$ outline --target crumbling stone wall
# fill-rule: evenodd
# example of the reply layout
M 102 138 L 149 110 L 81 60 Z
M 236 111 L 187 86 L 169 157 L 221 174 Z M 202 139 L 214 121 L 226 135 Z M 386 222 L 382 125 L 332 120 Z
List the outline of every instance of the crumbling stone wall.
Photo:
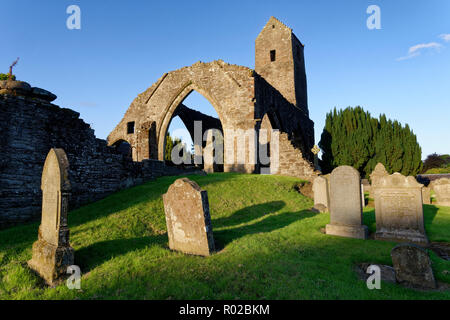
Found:
M 182 170 L 178 168 L 165 166 L 163 162 L 151 160 L 135 163 L 114 148 L 108 147 L 105 140 L 97 139 L 94 134 L 94 130 L 79 117 L 79 113 L 69 109 L 61 108 L 46 101 L 27 97 L 0 94 L 0 228 L 31 220 L 37 219 L 41 213 L 41 197 L 40 182 L 45 157 L 51 148 L 62 148 L 66 151 L 70 165 L 70 179 L 72 187 L 72 194 L 70 202 L 71 209 L 90 202 L 98 200 L 116 191 L 162 175 L 181 174 Z

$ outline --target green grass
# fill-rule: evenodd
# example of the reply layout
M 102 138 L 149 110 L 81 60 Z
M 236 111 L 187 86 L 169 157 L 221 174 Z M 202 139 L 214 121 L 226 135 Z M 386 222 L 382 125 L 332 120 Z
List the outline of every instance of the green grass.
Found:
M 396 243 L 371 240 L 360 240 L 323 235 L 320 231 L 329 221 L 329 214 L 315 214 L 308 210 L 314 203 L 294 190 L 294 185 L 300 181 L 294 178 L 277 176 L 245 175 L 228 173 L 203 176 L 188 176 L 208 192 L 215 240 L 220 250 L 208 258 L 187 255 L 169 250 L 161 195 L 177 177 L 166 177 L 116 193 L 107 198 L 70 212 L 71 246 L 75 249 L 75 261 L 83 272 L 81 291 L 68 289 L 64 284 L 51 289 L 43 285 L 42 280 L 27 268 L 26 263 L 31 257 L 31 245 L 37 238 L 38 222 L 0 231 L 0 299 L 450 299 L 450 292 L 421 292 L 382 282 L 382 290 L 369 290 L 355 272 L 355 264 L 363 262 L 391 264 L 390 251 Z M 428 235 L 432 241 L 450 241 L 450 208 L 425 205 L 425 222 Z M 450 263 L 430 252 L 435 274 L 439 281 L 450 283 L 450 277 L 445 270 L 450 270 Z M 375 221 L 373 208 L 365 208 L 364 222 L 374 231 Z

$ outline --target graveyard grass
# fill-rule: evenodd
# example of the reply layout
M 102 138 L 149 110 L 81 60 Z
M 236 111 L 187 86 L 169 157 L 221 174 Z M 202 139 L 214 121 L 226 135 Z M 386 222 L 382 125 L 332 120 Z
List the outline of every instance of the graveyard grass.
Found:
M 75 250 L 75 262 L 82 270 L 81 290 L 70 290 L 63 284 L 55 288 L 47 288 L 40 278 L 27 268 L 26 262 L 31 258 L 31 247 L 37 236 L 38 222 L 0 231 L 0 299 L 386 299 L 450 299 L 450 291 L 422 292 L 382 282 L 381 290 L 369 290 L 355 271 L 357 264 L 363 262 L 391 264 L 390 252 L 396 243 L 382 241 L 350 239 L 324 235 L 320 231 L 329 221 L 329 214 L 317 214 L 307 210 L 314 204 L 311 200 L 299 194 L 294 187 L 300 180 L 290 177 L 218 173 L 205 176 L 188 176 L 208 192 L 214 236 L 218 249 L 211 257 L 191 256 L 169 250 L 165 222 L 162 195 L 177 177 L 164 177 L 117 193 L 97 202 L 70 212 L 71 245 Z M 425 205 L 426 232 L 432 241 L 450 241 L 450 208 Z M 450 263 L 430 252 L 436 279 L 450 284 Z M 373 233 L 375 229 L 374 208 L 365 208 L 364 221 Z

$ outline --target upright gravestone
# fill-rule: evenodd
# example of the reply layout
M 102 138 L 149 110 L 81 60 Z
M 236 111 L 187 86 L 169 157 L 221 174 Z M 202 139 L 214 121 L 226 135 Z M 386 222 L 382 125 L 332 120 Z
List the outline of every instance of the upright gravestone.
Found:
M 348 166 L 340 166 L 333 170 L 330 177 L 330 224 L 326 225 L 326 234 L 363 239 L 366 239 L 368 234 L 367 226 L 362 225 L 362 210 L 360 176 L 358 171 L 352 167 Z
M 433 289 L 437 287 L 436 280 L 435 280 L 431 265 L 431 261 L 425 249 L 411 244 L 400 244 L 393 248 L 391 252 L 391 256 L 395 273 L 396 281 L 401 284 L 414 287 L 430 289 Z
M 424 187 L 426 186 L 422 187 L 422 196 L 423 204 L 431 204 L 431 191 L 430 187 Z
M 441 178 L 439 179 L 434 181 L 433 184 L 433 190 L 434 190 L 437 202 L 436 203 L 437 205 L 446 206 L 450 206 L 450 179 L 448 178 Z
M 38 240 L 33 244 L 32 253 L 32 258 L 28 263 L 29 267 L 34 270 L 50 285 L 56 285 L 65 277 L 68 267 L 74 264 L 74 251 L 69 242 L 69 230 L 67 224 L 68 203 L 70 192 L 70 183 L 68 177 L 68 169 L 69 165 L 67 157 L 63 149 L 58 149 L 52 148 L 48 154 L 44 165 L 41 182 L 42 198 L 42 219 L 38 234 Z
M 429 243 L 425 232 L 424 225 L 422 197 L 422 189 L 423 185 L 418 183 L 412 176 L 406 177 L 398 173 L 380 178 L 373 186 L 375 202 L 376 224 L 376 231 L 375 238 L 396 241 L 407 241 L 422 244 Z
M 321 176 L 319 176 L 314 179 L 313 185 L 314 203 L 315 206 L 322 205 L 327 208 L 329 208 L 329 200 L 328 183 L 327 179 Z
M 215 250 L 209 207 L 207 192 L 203 190 L 194 182 L 186 178 L 182 178 L 176 180 L 169 188 L 167 192 L 163 197 L 170 249 L 184 252 L 190 254 L 208 256 Z
M 375 167 L 373 172 L 370 174 L 371 186 L 373 187 L 378 181 L 380 179 L 384 177 L 389 175 L 384 166 L 382 163 L 378 163 Z

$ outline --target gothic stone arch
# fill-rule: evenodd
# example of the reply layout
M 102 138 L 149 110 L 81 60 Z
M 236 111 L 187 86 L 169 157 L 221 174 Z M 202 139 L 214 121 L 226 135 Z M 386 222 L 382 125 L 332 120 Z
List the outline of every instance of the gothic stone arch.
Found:
M 164 159 L 165 134 L 172 118 L 185 98 L 194 90 L 203 95 L 213 106 L 219 116 L 224 132 L 224 141 L 228 138 L 226 133 L 228 129 L 255 130 L 254 75 L 253 70 L 246 67 L 227 64 L 219 60 L 208 63 L 198 62 L 194 65 L 164 74 L 158 81 L 134 100 L 126 112 L 124 117 L 108 137 L 108 145 L 112 145 L 119 140 L 124 140 L 129 142 L 135 151 L 133 158 L 136 162 L 151 158 L 160 160 Z M 236 171 L 251 172 L 255 171 L 255 165 L 248 164 L 237 167 L 224 165 L 224 171 Z M 229 162 L 227 156 L 225 151 L 225 163 Z M 235 140 L 232 144 L 236 149 Z
M 119 140 L 128 141 L 132 147 L 134 162 L 149 159 L 164 160 L 165 135 L 172 118 L 179 113 L 184 99 L 194 90 L 203 95 L 213 106 L 218 114 L 224 134 L 224 172 L 232 171 L 252 173 L 259 172 L 259 165 L 247 162 L 253 156 L 257 159 L 257 150 L 249 148 L 250 143 L 247 137 L 245 146 L 238 143 L 239 137 L 237 130 L 255 130 L 258 138 L 260 128 L 279 129 L 279 159 L 276 171 L 272 171 L 272 153 L 271 156 L 271 173 L 300 177 L 304 179 L 310 179 L 317 174 L 311 162 L 312 156 L 310 150 L 314 144 L 314 125 L 305 112 L 290 102 L 275 88 L 253 70 L 246 67 L 228 64 L 220 60 L 208 63 L 198 62 L 194 65 L 164 74 L 159 80 L 134 100 L 126 112 L 124 117 L 108 137 L 108 145 L 112 145 Z M 238 148 L 245 151 L 246 164 L 238 164 Z M 259 139 L 254 144 L 259 147 Z

